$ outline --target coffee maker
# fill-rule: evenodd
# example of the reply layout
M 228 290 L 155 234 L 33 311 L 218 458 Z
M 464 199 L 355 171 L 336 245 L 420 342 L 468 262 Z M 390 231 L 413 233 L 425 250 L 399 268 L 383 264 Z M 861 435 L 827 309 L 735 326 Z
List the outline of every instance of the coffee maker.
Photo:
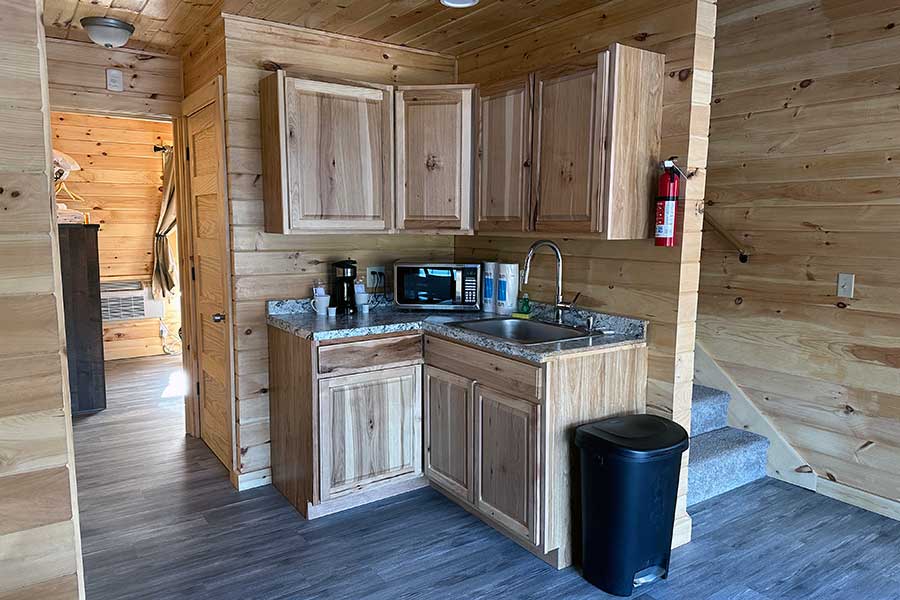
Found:
M 331 305 L 335 307 L 337 314 L 353 314 L 356 312 L 355 293 L 355 282 L 357 275 L 357 265 L 356 260 L 348 259 L 333 263 L 334 271 L 334 279 L 331 297 Z

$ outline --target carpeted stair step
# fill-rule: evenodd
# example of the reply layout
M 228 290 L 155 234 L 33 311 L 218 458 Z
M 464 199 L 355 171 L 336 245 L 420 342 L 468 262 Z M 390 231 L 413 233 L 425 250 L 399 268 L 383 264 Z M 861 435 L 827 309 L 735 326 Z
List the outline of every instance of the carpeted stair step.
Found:
M 696 384 L 694 384 L 691 412 L 691 436 L 695 437 L 717 429 L 723 428 L 727 426 L 728 405 L 730 397 L 727 392 Z
M 769 443 L 768 439 L 748 431 L 729 427 L 710 431 L 691 438 L 689 459 L 688 506 L 718 495 L 764 477 Z

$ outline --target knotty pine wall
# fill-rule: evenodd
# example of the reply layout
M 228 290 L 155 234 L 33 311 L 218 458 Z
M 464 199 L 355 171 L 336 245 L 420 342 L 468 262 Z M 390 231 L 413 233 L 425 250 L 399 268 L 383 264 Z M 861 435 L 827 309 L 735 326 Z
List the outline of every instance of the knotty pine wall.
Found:
M 151 276 L 153 244 L 162 195 L 163 156 L 153 151 L 154 144 L 173 144 L 173 128 L 171 122 L 70 113 L 52 112 L 51 119 L 53 147 L 73 157 L 83 170 L 72 172 L 66 182 L 70 190 L 83 198 L 84 202 L 74 201 L 63 192 L 57 199 L 71 208 L 88 212 L 92 223 L 101 224 L 98 238 L 101 281 L 138 280 L 149 282 Z M 159 318 L 105 323 L 103 328 L 104 356 L 106 360 L 163 354 L 162 339 L 159 334 Z M 167 326 L 176 331 L 181 324 L 176 310 L 168 310 Z
M 662 3 L 651 0 L 609 2 L 524 34 L 461 56 L 458 65 L 459 82 L 486 84 L 564 62 L 595 63 L 595 53 L 617 42 L 667 55 L 662 132 L 662 156 L 679 155 L 681 165 L 696 174 L 688 182 L 682 245 L 672 249 L 655 248 L 651 240 L 606 242 L 588 239 L 561 239 L 553 234 L 510 237 L 483 235 L 456 238 L 455 249 L 457 260 L 499 260 L 522 263 L 532 241 L 545 236 L 559 243 L 564 255 L 564 289 L 567 299 L 581 291 L 581 305 L 649 320 L 649 358 L 648 411 L 674 419 L 689 430 L 694 340 L 711 78 L 716 11 L 715 3 L 702 0 Z M 555 261 L 548 255 L 538 258 L 532 280 L 525 289 L 534 298 L 551 302 L 555 293 Z M 688 542 L 691 522 L 685 511 L 687 453 L 683 465 L 675 543 Z
M 89 112 L 146 117 L 170 117 L 179 115 L 182 92 L 181 61 L 175 57 L 124 49 L 106 49 L 92 43 L 47 38 L 46 42 L 48 58 L 50 101 L 54 110 L 77 112 Z M 106 68 L 114 68 L 123 71 L 125 86 L 124 92 L 111 92 L 106 89 Z
M 64 152 L 79 162 L 81 170 L 72 172 L 66 183 L 70 190 L 83 198 L 84 202 L 74 201 L 62 192 L 58 199 L 69 207 L 90 213 L 91 222 L 102 225 L 98 237 L 102 281 L 129 279 L 149 280 L 151 275 L 153 242 L 162 196 L 163 156 L 153 151 L 154 144 L 173 144 L 172 122 L 154 121 L 70 113 L 52 112 L 51 118 L 54 149 Z
M 759 3 L 742 0 L 720 0 L 709 155 L 707 212 L 757 252 L 743 265 L 715 233 L 704 236 L 697 339 L 820 477 L 819 491 L 830 493 L 845 485 L 894 501 L 900 501 L 900 248 L 900 30 L 894 26 L 900 16 L 897 2 L 836 0 Z M 840 273 L 856 273 L 856 298 L 836 298 L 836 277 Z
M 357 260 L 362 274 L 367 265 L 388 265 L 399 259 L 449 260 L 453 257 L 453 237 L 447 236 L 368 235 L 286 236 L 263 232 L 261 150 L 259 135 L 258 81 L 280 66 L 291 75 L 324 76 L 393 84 L 448 83 L 455 82 L 455 62 L 452 58 L 293 27 L 225 15 L 224 20 L 225 72 L 195 65 L 187 56 L 185 72 L 207 81 L 219 71 L 225 76 L 227 161 L 233 256 L 233 309 L 235 353 L 237 440 L 241 479 L 263 478 L 269 467 L 268 357 L 265 318 L 266 299 L 308 297 L 315 279 L 329 279 L 329 264 L 349 256 Z M 209 39 L 198 45 L 197 57 L 220 56 L 219 43 L 214 40 L 215 25 L 211 25 Z M 201 85 L 188 82 L 186 89 Z
M 0 347 L 0 499 L 0 596 L 11 598 L 84 598 L 67 369 L 63 356 L 65 345 L 57 232 L 50 180 L 50 132 L 46 58 L 41 20 L 42 1 L 0 0 L 5 30 L 0 42 L 0 131 L 16 133 L 0 137 L 0 328 L 4 339 Z

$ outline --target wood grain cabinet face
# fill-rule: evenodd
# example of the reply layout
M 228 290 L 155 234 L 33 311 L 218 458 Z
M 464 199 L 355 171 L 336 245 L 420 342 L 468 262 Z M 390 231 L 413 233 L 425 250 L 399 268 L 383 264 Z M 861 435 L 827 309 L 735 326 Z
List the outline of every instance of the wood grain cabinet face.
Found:
M 476 384 L 475 390 L 476 412 L 475 451 L 476 457 L 475 480 L 475 506 L 484 515 L 536 545 L 540 543 L 539 526 L 539 493 L 540 479 L 538 468 L 540 405 L 510 396 Z
M 478 230 L 487 232 L 528 231 L 555 233 L 597 233 L 601 239 L 642 239 L 650 236 L 649 222 L 659 159 L 664 56 L 617 44 L 598 54 L 595 67 L 557 66 L 539 71 L 528 78 L 494 84 L 480 91 L 479 147 Z
M 602 150 L 606 112 L 606 101 L 608 52 L 599 54 L 597 67 L 583 69 L 562 68 L 542 71 L 535 74 L 535 90 L 533 156 L 534 163 L 531 220 L 532 230 L 551 232 L 587 232 L 600 231 L 599 206 L 602 183 L 604 154 Z
M 320 380 L 319 384 L 320 496 L 322 501 L 365 489 L 373 485 L 407 475 L 422 474 L 422 454 L 421 367 L 414 366 Z
M 479 96 L 478 151 L 480 168 L 478 182 L 477 229 L 484 232 L 499 231 L 525 231 L 528 227 L 528 215 L 530 203 L 531 169 L 531 134 L 533 81 L 531 77 L 481 88 Z
M 424 380 L 425 426 L 425 474 L 433 482 L 471 504 L 474 500 L 473 471 L 474 381 L 433 367 L 426 367 Z
M 337 230 L 383 231 L 390 228 L 393 203 L 393 91 L 390 86 L 366 87 L 289 78 L 278 72 L 260 83 L 261 122 L 263 146 L 264 187 L 267 232 L 294 233 Z
M 407 230 L 466 231 L 472 230 L 473 178 L 473 104 L 475 87 L 467 85 L 443 86 L 407 86 L 397 88 L 396 98 L 397 172 L 397 210 L 396 227 Z

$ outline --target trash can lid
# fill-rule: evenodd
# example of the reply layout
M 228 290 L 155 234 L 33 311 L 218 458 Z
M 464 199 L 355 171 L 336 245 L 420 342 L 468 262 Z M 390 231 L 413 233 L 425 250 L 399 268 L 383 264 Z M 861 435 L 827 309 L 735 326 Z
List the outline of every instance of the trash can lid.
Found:
M 623 458 L 635 460 L 647 460 L 684 452 L 689 445 L 688 435 L 684 428 L 673 421 L 655 415 L 637 414 L 609 418 L 579 426 L 576 430 L 575 442 L 578 447 L 597 451 Z

